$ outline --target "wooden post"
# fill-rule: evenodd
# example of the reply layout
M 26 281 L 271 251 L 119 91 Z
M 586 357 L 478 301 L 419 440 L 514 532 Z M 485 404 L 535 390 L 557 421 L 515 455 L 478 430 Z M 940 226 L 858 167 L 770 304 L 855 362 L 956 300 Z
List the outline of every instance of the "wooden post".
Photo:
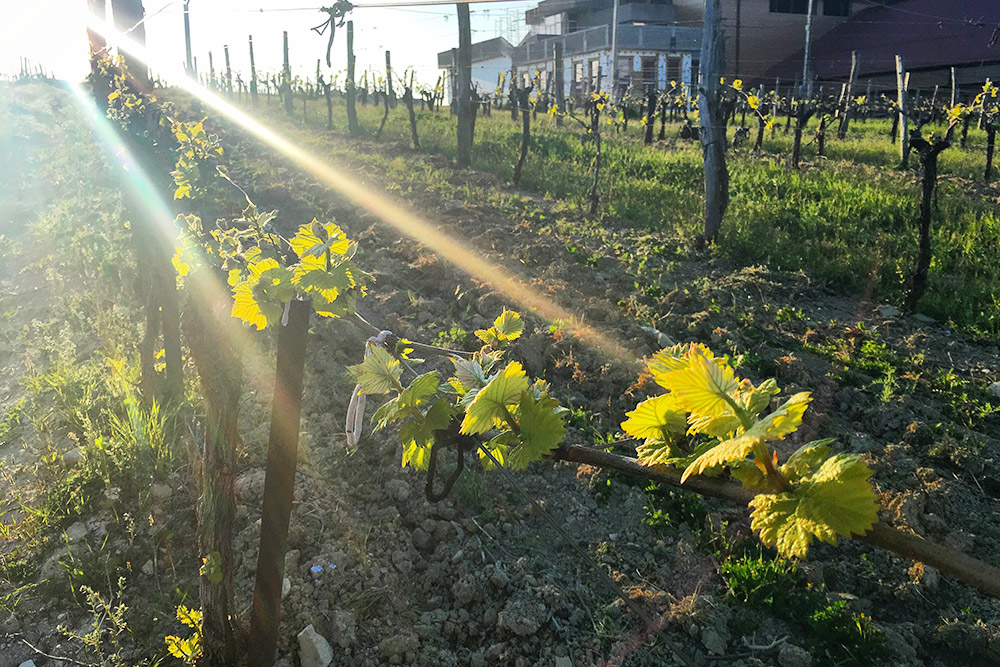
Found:
M 655 118 L 656 102 L 657 98 L 655 88 L 651 87 L 647 94 L 646 116 L 646 121 L 644 139 L 644 144 L 651 145 L 653 140 L 653 134 L 655 122 Z
M 470 106 L 471 100 L 471 28 L 469 8 L 467 3 L 457 3 L 459 36 L 458 59 L 456 64 L 458 80 L 457 93 L 458 98 L 457 103 L 458 118 L 457 127 L 457 165 L 466 167 L 471 164 L 472 146 L 473 142 L 471 112 Z
M 533 86 L 529 86 L 523 89 L 518 89 L 517 99 L 522 115 L 522 133 L 519 158 L 515 166 L 512 178 L 513 185 L 518 185 L 520 180 L 524 163 L 527 155 L 530 138 L 530 124 L 531 120 L 529 96 L 532 90 Z
M 518 80 L 518 71 L 516 65 L 512 65 L 510 72 L 510 78 L 509 93 L 508 95 L 512 121 L 517 121 L 518 104 L 515 90 L 520 87 Z
M 240 324 L 230 316 L 231 305 L 227 294 L 213 289 L 216 279 L 210 268 L 191 271 L 188 280 L 192 293 L 201 297 L 190 299 L 184 311 L 184 334 L 200 380 L 206 413 L 199 474 L 201 491 L 198 500 L 198 536 L 200 555 L 204 558 L 216 558 L 221 581 L 205 576 L 199 578 L 200 597 L 202 606 L 202 639 L 203 655 L 199 663 L 211 667 L 221 667 L 237 663 L 238 641 L 234 603 L 234 566 L 233 543 L 236 502 L 234 492 L 238 453 L 241 444 L 238 426 L 240 400 L 243 392 L 241 351 L 236 344 L 239 335 Z
M 388 97 L 389 103 L 391 108 L 395 108 L 396 104 L 396 100 L 394 90 L 392 79 L 392 72 L 390 50 L 385 50 L 386 74 L 386 87 L 385 92 Z
M 856 50 L 852 52 L 852 62 L 849 79 L 847 84 L 846 93 L 842 102 L 841 111 L 840 123 L 837 134 L 839 139 L 845 139 L 848 130 L 851 117 L 853 115 L 851 103 L 854 95 L 854 91 L 857 80 L 858 70 L 858 53 Z
M 285 108 L 287 115 L 292 116 L 294 112 L 292 96 L 288 36 L 288 31 L 283 31 L 283 75 L 282 88 L 284 95 Z
M 251 74 L 250 88 L 252 103 L 256 106 L 258 99 L 257 74 L 256 73 L 253 47 L 252 34 L 249 38 L 249 50 Z
M 118 31 L 127 32 L 133 40 L 141 46 L 145 46 L 145 25 L 143 21 L 145 15 L 142 0 L 111 0 L 111 5 L 114 24 Z M 122 55 L 130 77 L 144 90 L 151 90 L 151 81 L 147 65 L 142 60 L 127 52 Z
M 183 11 L 183 17 L 185 36 L 185 47 L 186 63 L 185 61 L 186 72 L 189 77 L 195 76 L 195 72 L 192 59 L 192 49 L 190 27 L 189 4 L 190 0 L 184 0 Z M 103 16 L 103 1 L 101 1 L 102 9 L 102 18 Z M 94 0 L 89 1 L 94 2 Z
M 903 170 L 908 167 L 909 147 L 909 140 L 907 124 L 906 106 L 906 87 L 905 82 L 906 78 L 905 65 L 902 56 L 896 54 L 895 59 L 896 70 L 898 115 L 899 120 L 898 127 L 898 134 L 900 153 L 900 166 Z
M 216 79 L 215 75 L 213 54 L 210 50 L 208 53 L 209 59 L 209 87 L 214 89 L 216 86 Z
M 930 231 L 933 200 L 937 177 L 937 160 L 940 153 L 950 146 L 950 138 L 939 140 L 932 144 L 918 135 L 913 142 L 914 149 L 918 153 L 923 170 L 921 185 L 922 194 L 919 215 L 919 239 L 918 258 L 912 279 L 910 292 L 907 298 L 906 306 L 908 311 L 913 312 L 926 289 L 932 254 Z
M 353 46 L 354 40 L 354 30 L 353 21 L 348 21 L 346 26 L 347 34 L 346 40 L 347 46 L 347 81 L 345 85 L 348 126 L 349 133 L 354 137 L 359 133 L 356 106 L 355 66 L 356 64 Z
M 957 105 L 957 96 L 956 73 L 956 69 L 953 65 L 950 69 L 951 87 L 950 106 L 953 107 Z
M 420 149 L 414 105 L 413 88 L 412 77 L 410 85 L 404 89 L 404 95 L 403 100 L 407 109 L 411 133 L 412 144 L 414 149 Z
M 232 76 L 228 46 L 229 45 L 224 45 L 224 53 L 225 65 L 226 89 L 227 95 L 231 98 L 233 93 L 232 80 Z
M 725 161 L 725 130 L 720 116 L 719 91 L 723 60 L 724 46 L 721 37 L 719 0 L 706 0 L 706 6 L 700 62 L 699 109 L 700 135 L 704 159 L 705 179 L 704 238 L 707 243 L 712 243 L 717 239 L 725 211 L 728 205 L 728 173 Z
M 249 667 L 272 667 L 278 638 L 280 622 L 281 595 L 288 530 L 294 495 L 294 480 L 297 462 L 305 356 L 311 306 L 310 302 L 294 300 L 290 303 L 288 322 L 278 333 L 275 386 L 272 408 L 262 506 L 261 533 L 251 618 Z
M 558 111 L 556 115 L 556 123 L 557 127 L 563 126 L 563 114 L 565 113 L 564 84 L 564 70 L 563 45 L 561 41 L 556 40 L 554 44 L 554 64 L 553 68 L 555 104 Z

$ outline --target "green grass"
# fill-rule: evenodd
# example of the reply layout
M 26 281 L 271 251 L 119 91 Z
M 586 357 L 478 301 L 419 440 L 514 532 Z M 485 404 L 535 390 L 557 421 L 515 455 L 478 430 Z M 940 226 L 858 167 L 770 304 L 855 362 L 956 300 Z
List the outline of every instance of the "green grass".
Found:
M 855 122 L 846 141 L 829 140 L 826 158 L 815 157 L 815 144 L 805 146 L 803 169 L 789 169 L 782 159 L 790 150 L 791 138 L 780 129 L 766 134 L 763 157 L 744 150 L 728 153 L 731 198 L 719 246 L 724 256 L 740 265 L 763 265 L 779 271 L 802 271 L 842 292 L 899 304 L 905 294 L 917 249 L 918 182 L 915 156 L 911 156 L 911 172 L 898 171 L 898 148 L 887 140 L 888 121 Z M 966 180 L 979 179 L 984 157 L 982 132 L 972 130 L 967 149 L 952 148 L 941 155 L 941 182 L 932 234 L 934 253 L 929 290 L 920 304 L 920 311 L 972 334 L 990 338 L 1000 337 L 1000 213 L 992 201 L 971 191 Z M 703 192 L 702 160 L 699 146 L 676 138 L 679 124 L 668 125 L 667 140 L 648 147 L 640 142 L 641 128 L 635 124 L 623 135 L 604 125 L 605 151 L 601 182 L 603 226 L 611 231 L 654 232 L 661 240 L 630 250 L 640 256 L 669 253 L 661 244 L 690 245 L 700 230 Z M 520 188 L 557 201 L 553 209 L 577 220 L 549 222 L 572 234 L 602 234 L 578 220 L 585 207 L 594 148 L 572 120 L 559 130 L 552 119 L 538 115 Z M 446 198 L 480 201 L 485 195 L 491 204 L 518 205 L 516 195 L 483 192 L 453 184 L 450 169 L 411 153 L 389 159 L 362 149 L 354 158 L 382 170 L 400 192 L 431 190 Z M 477 118 L 473 168 L 509 180 L 519 147 L 519 126 L 504 112 Z M 454 118 L 445 112 L 417 112 L 422 154 L 455 157 Z M 404 146 L 410 141 L 405 109 L 391 111 L 382 141 Z M 371 137 L 381 120 L 381 107 L 359 107 L 362 132 Z M 312 104 L 311 123 L 319 128 L 326 118 L 318 101 Z M 343 107 L 338 104 L 334 113 L 338 129 L 346 126 Z M 281 118 L 272 106 L 266 115 Z M 585 261 L 597 261 L 597 256 L 583 255 Z M 292 122 L 301 126 L 301 113 Z
M 822 590 L 812 586 L 790 561 L 768 558 L 758 553 L 739 557 L 731 557 L 722 563 L 720 570 L 728 585 L 728 598 L 738 606 L 737 621 L 744 631 L 751 631 L 759 623 L 759 611 L 767 611 L 797 628 L 806 641 L 809 650 L 818 664 L 853 665 L 869 665 L 880 664 L 885 642 L 884 632 L 877 628 L 866 614 L 853 611 L 844 600 L 830 602 Z

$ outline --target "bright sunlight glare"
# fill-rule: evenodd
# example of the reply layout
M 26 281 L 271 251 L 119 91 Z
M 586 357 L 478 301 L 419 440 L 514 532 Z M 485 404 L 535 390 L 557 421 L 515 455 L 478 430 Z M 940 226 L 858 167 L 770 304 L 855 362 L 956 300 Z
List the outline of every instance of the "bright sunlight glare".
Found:
M 259 122 L 206 88 L 189 79 L 176 67 L 151 59 L 146 49 L 99 18 L 88 16 L 88 25 L 117 46 L 156 69 L 162 76 L 166 76 L 274 149 L 296 162 L 300 167 L 344 196 L 352 202 L 409 237 L 427 246 L 474 278 L 495 288 L 516 304 L 536 313 L 550 322 L 558 322 L 565 332 L 592 346 L 610 358 L 629 364 L 638 364 L 637 355 L 605 333 L 593 328 L 509 271 L 486 261 L 460 241 L 404 209 L 402 204 L 382 191 L 369 187 L 345 171 L 325 162 Z

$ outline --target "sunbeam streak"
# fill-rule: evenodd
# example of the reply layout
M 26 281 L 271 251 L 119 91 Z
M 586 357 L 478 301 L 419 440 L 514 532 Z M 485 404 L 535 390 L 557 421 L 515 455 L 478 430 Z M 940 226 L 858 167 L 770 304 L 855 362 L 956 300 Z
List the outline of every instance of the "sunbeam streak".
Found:
M 90 27 L 123 50 L 158 70 L 163 75 L 269 146 L 292 160 L 308 173 L 403 234 L 427 246 L 474 278 L 495 288 L 513 302 L 551 322 L 561 322 L 566 332 L 597 349 L 610 358 L 630 364 L 638 363 L 637 355 L 607 334 L 581 322 L 571 313 L 506 269 L 486 261 L 462 242 L 406 210 L 401 203 L 381 190 L 370 187 L 347 172 L 324 161 L 259 122 L 218 95 L 188 78 L 180 68 L 167 63 L 152 60 L 146 49 L 96 17 L 90 16 L 88 22 Z
M 100 145 L 109 159 L 124 172 L 127 185 L 144 205 L 144 212 L 153 223 L 158 242 L 166 248 L 174 248 L 177 242 L 179 229 L 175 221 L 175 215 L 146 172 L 130 153 L 110 120 L 100 112 L 89 93 L 77 84 L 69 84 L 74 99 L 96 135 Z M 197 280 L 198 297 L 204 303 L 219 307 L 230 303 L 229 290 L 213 272 L 205 272 L 212 280 Z M 228 333 L 238 339 L 232 342 L 236 348 L 244 351 L 248 358 L 261 368 L 265 367 L 265 356 L 258 339 L 241 327 L 230 327 Z M 265 385 L 257 383 L 255 389 L 259 395 L 265 395 L 269 390 Z M 250 378 L 258 378 L 258 373 L 251 373 Z M 134 215 L 133 211 L 126 211 L 126 215 Z M 190 282 L 189 287 L 194 288 L 196 283 Z

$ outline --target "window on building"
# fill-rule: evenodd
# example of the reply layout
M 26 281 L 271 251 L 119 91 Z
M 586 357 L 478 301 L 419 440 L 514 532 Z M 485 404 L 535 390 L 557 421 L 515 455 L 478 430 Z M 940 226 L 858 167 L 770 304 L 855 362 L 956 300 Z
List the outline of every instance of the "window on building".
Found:
M 827 16 L 836 16 L 845 17 L 850 16 L 851 0 L 824 0 L 823 14 Z
M 603 78 L 603 73 L 601 72 L 599 59 L 594 58 L 589 61 L 590 69 L 590 91 L 596 91 L 600 89 L 600 79 Z
M 679 82 L 681 78 L 681 58 L 677 57 L 668 57 L 666 67 L 666 85 L 669 87 L 671 81 Z
M 770 13 L 801 14 L 808 14 L 808 8 L 809 0 L 770 0 Z
M 585 74 L 584 65 L 583 61 L 578 61 L 573 64 L 573 82 L 578 83 L 583 82 Z
M 641 61 L 642 73 L 642 81 L 645 89 L 656 88 L 658 81 L 658 59 L 655 55 L 650 57 L 642 57 Z

